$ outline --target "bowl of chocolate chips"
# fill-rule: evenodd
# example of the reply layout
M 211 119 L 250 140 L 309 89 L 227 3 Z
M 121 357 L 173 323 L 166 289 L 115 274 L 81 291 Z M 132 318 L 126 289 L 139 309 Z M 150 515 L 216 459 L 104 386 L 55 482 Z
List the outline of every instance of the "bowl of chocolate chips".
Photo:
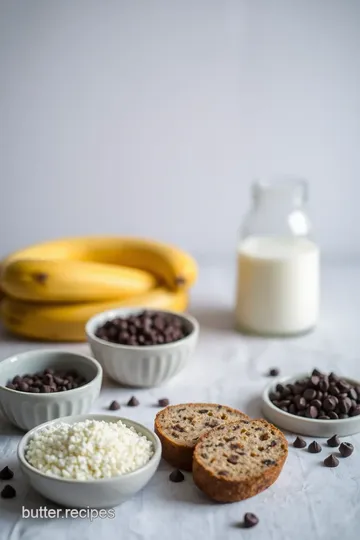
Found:
M 88 413 L 92 405 L 99 395 L 102 381 L 102 368 L 98 361 L 82 354 L 56 349 L 33 350 L 10 357 L 1 361 L 0 380 L 0 409 L 4 416 L 13 424 L 23 430 L 27 431 L 42 423 L 64 416 Z
M 183 369 L 189 361 L 196 346 L 199 332 L 199 325 L 195 318 L 187 315 L 169 311 L 162 311 L 137 308 L 122 308 L 101 313 L 90 319 L 86 326 L 87 338 L 95 358 L 101 363 L 106 373 L 114 380 L 123 385 L 135 387 L 151 387 L 158 386 L 173 377 Z
M 325 373 L 315 368 L 311 373 L 298 375 L 293 377 L 277 379 L 265 388 L 262 398 L 262 404 L 264 415 L 277 426 L 292 432 L 311 436 L 328 437 L 335 433 L 341 436 L 347 436 L 360 432 L 360 382 L 333 373 Z

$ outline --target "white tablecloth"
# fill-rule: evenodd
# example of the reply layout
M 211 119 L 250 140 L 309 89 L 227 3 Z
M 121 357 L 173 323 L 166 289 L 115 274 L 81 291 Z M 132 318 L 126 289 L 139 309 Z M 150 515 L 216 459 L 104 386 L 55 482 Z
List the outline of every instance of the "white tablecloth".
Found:
M 203 538 L 209 540 L 235 539 L 308 540 L 356 540 L 360 534 L 360 435 L 345 438 L 354 444 L 355 452 L 350 458 L 341 460 L 338 468 L 326 469 L 321 462 L 330 451 L 322 440 L 323 453 L 314 455 L 290 446 L 289 457 L 278 481 L 267 491 L 247 501 L 226 505 L 214 504 L 199 492 L 192 482 L 191 474 L 187 474 L 184 483 L 174 484 L 167 480 L 172 467 L 163 462 L 150 483 L 141 493 L 115 509 L 116 517 L 93 520 L 76 518 L 42 519 L 21 518 L 22 508 L 35 509 L 50 504 L 32 490 L 20 474 L 15 451 L 22 433 L 1 419 L 0 424 L 0 468 L 8 464 L 15 472 L 15 479 L 11 482 L 18 492 L 14 500 L 0 500 L 0 539 L 73 540 L 113 539 L 126 540 L 189 540 Z M 114 398 L 122 404 L 122 410 L 112 413 L 132 418 L 152 428 L 158 398 L 168 397 L 172 403 L 195 401 L 219 402 L 239 408 L 255 417 L 260 415 L 259 396 L 268 379 L 264 375 L 269 367 L 278 366 L 284 375 L 310 370 L 315 366 L 324 370 L 334 370 L 360 379 L 360 274 L 358 264 L 329 266 L 324 273 L 322 316 L 317 331 L 301 338 L 284 340 L 265 340 L 240 336 L 232 330 L 233 273 L 226 267 L 203 267 L 199 282 L 194 291 L 190 310 L 201 322 L 201 336 L 196 353 L 188 367 L 165 387 L 148 390 L 128 390 L 106 381 L 93 412 L 104 412 Z M 0 343 L 0 360 L 11 354 L 39 346 L 38 344 L 18 341 L 3 334 Z M 249 531 L 238 527 L 245 512 L 254 512 L 260 519 L 259 525 Z M 130 408 L 124 405 L 133 393 L 140 399 L 140 407 Z M 88 352 L 86 344 L 71 346 L 74 350 Z M 295 438 L 289 434 L 290 442 Z

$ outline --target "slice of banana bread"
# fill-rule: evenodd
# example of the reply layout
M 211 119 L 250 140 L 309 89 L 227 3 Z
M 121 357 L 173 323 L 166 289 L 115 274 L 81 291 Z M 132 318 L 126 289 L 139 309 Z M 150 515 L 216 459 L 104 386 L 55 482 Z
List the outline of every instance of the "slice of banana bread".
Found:
M 172 405 L 163 409 L 156 415 L 155 422 L 155 431 L 162 443 L 162 455 L 165 460 L 175 467 L 184 470 L 191 471 L 192 465 L 193 450 L 200 436 L 212 429 L 223 424 L 249 418 L 243 413 L 235 409 L 222 405 L 207 403 L 190 403 L 186 404 Z
M 245 420 L 217 427 L 201 437 L 195 448 L 193 459 L 193 476 L 195 484 L 206 494 L 213 499 L 220 502 L 235 502 L 254 496 L 272 485 L 278 478 L 288 454 L 288 444 L 284 435 L 276 428 L 264 420 Z

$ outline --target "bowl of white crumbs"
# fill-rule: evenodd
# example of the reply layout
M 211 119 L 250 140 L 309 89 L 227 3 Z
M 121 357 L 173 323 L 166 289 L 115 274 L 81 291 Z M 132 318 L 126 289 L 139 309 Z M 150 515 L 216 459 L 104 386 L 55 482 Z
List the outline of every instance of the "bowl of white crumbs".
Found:
M 21 440 L 18 447 L 18 457 L 22 471 L 34 489 L 42 495 L 62 506 L 72 508 L 104 508 L 113 507 L 132 497 L 148 483 L 158 468 L 161 456 L 161 444 L 156 434 L 144 426 L 129 419 L 99 414 L 84 415 L 65 417 L 45 423 L 29 431 Z

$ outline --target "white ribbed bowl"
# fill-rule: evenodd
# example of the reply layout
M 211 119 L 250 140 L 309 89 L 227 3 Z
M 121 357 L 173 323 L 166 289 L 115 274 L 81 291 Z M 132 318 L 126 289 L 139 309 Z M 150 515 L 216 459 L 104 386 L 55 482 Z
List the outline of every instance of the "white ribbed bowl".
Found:
M 95 358 L 101 363 L 105 372 L 114 380 L 124 385 L 136 387 L 151 387 L 158 386 L 172 378 L 184 368 L 189 361 L 196 346 L 199 332 L 199 326 L 195 318 L 187 315 L 161 310 L 161 312 L 172 314 L 182 319 L 184 324 L 188 327 L 190 334 L 186 337 L 173 343 L 150 346 L 137 346 L 119 345 L 102 340 L 96 337 L 95 333 L 98 327 L 102 326 L 107 321 L 119 317 L 127 317 L 141 312 L 146 308 L 121 308 L 100 313 L 89 320 L 86 326 L 87 338 Z
M 43 496 L 67 508 L 107 508 L 116 506 L 133 496 L 147 484 L 156 472 L 161 458 L 161 444 L 157 435 L 144 426 L 131 420 L 114 416 L 95 414 L 90 414 L 63 418 L 41 425 L 27 433 L 20 442 L 18 448 L 18 457 L 21 469 L 33 488 Z M 25 456 L 27 446 L 31 438 L 38 432 L 61 422 L 72 424 L 85 421 L 90 420 L 110 422 L 116 422 L 120 420 L 128 427 L 133 427 L 138 433 L 146 437 L 153 443 L 154 453 L 149 462 L 132 472 L 116 477 L 82 481 L 78 480 L 61 478 L 47 475 L 38 470 L 28 463 Z
M 5 417 L 13 424 L 23 430 L 27 431 L 43 423 L 65 416 L 84 414 L 88 412 L 100 393 L 102 378 L 102 369 L 100 364 L 91 357 L 67 351 L 54 349 L 46 349 L 42 350 L 34 350 L 10 357 L 0 362 L 0 409 Z M 86 384 L 76 389 L 60 392 L 38 394 L 18 391 L 6 388 L 6 384 L 17 375 L 31 374 L 41 371 L 47 368 L 58 369 L 74 369 L 88 380 Z

